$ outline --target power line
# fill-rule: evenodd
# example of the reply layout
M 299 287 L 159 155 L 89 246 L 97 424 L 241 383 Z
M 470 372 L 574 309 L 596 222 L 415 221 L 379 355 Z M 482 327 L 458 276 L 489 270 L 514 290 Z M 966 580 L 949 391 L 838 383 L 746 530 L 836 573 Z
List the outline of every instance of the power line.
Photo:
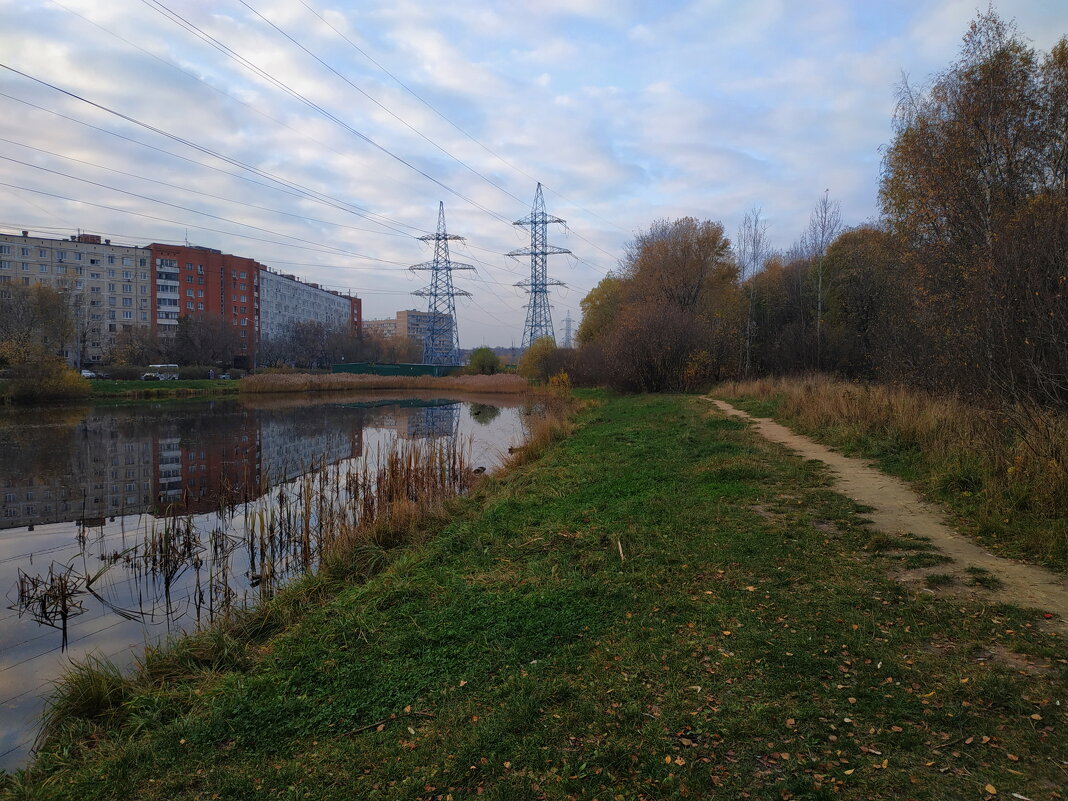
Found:
M 252 62 L 181 16 L 158 0 L 141 0 L 144 4 L 156 10 L 242 66 L 263 78 L 293 98 L 315 110 L 347 131 L 354 136 L 382 152 L 452 194 L 504 223 L 508 223 L 507 219 L 444 183 L 345 122 L 329 111 L 292 88 L 284 82 Z
M 116 110 L 93 101 L 4 64 L 0 62 L 0 67 L 36 83 L 79 101 L 164 137 L 279 184 L 294 194 L 309 197 L 369 219 L 380 217 L 394 223 L 410 228 L 414 227 L 337 199 L 275 175 L 267 171 L 233 158 L 144 122 Z M 185 159 L 227 174 L 235 174 L 189 159 Z M 11 98 L 29 105 L 35 105 L 15 98 Z M 38 106 L 33 106 L 46 111 L 51 111 Z M 120 138 L 129 139 L 121 135 L 114 134 Z M 145 145 L 157 150 L 161 150 L 150 145 Z M 170 155 L 175 155 L 168 151 L 162 150 Z M 352 208 L 341 208 L 346 205 Z M 56 114 L 62 117 L 66 115 Z M 128 139 L 135 142 L 138 140 Z
M 414 133 L 453 160 L 506 195 L 521 203 L 521 199 L 474 168 L 417 129 L 321 58 L 246 2 L 246 0 L 237 0 L 276 31 L 358 92 Z
M 267 212 L 283 215 L 310 222 L 366 233 L 385 235 L 384 232 L 338 223 L 257 205 L 207 192 L 143 176 L 54 152 L 13 140 L 0 137 L 0 142 L 5 142 L 44 154 L 125 176 L 213 199 Z M 410 234 L 399 232 L 388 235 L 414 238 Z
M 169 207 L 202 215 L 213 219 L 266 233 L 274 233 L 285 238 L 307 245 L 315 246 L 322 244 L 313 241 L 272 231 L 268 229 L 246 223 L 242 223 L 228 218 L 184 206 L 104 184 L 12 158 L 7 156 L 0 155 L 0 159 L 98 187 Z M 337 252 L 357 258 L 391 264 L 401 264 L 397 262 L 357 253 L 327 245 L 317 248 L 317 252 Z
M 488 153 L 513 170 L 533 182 L 539 180 L 508 160 L 475 137 L 448 117 L 350 39 L 304 0 L 300 0 L 301 4 L 354 49 L 383 72 L 435 114 Z M 561 193 L 548 187 L 544 187 L 567 203 L 591 216 L 604 222 L 622 232 L 627 233 L 622 227 L 588 209 L 570 200 Z M 519 202 L 524 202 L 518 198 Z

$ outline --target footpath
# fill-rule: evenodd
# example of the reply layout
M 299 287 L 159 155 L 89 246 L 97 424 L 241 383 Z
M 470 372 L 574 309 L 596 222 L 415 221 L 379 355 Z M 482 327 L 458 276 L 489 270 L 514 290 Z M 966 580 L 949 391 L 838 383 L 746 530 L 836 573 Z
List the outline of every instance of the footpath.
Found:
M 245 659 L 144 692 L 98 720 L 82 720 L 40 757 L 34 772 L 5 780 L 7 797 L 94 799 L 600 799 L 1061 799 L 1068 784 L 1068 665 L 1064 634 L 1040 610 L 1009 605 L 980 573 L 966 594 L 899 579 L 909 572 L 949 564 L 935 545 L 904 526 L 899 533 L 871 531 L 868 508 L 834 489 L 834 477 L 823 464 L 791 453 L 700 397 L 684 396 L 611 397 L 593 392 L 572 436 L 457 501 L 421 545 L 386 552 L 387 568 L 365 582 L 341 585 Z

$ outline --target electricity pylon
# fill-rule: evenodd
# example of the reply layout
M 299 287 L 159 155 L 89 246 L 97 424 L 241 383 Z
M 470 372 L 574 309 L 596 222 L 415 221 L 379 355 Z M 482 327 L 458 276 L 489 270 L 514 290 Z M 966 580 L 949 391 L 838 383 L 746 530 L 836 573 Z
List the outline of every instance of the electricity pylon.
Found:
M 572 334 L 572 324 L 574 322 L 570 316 L 570 311 L 564 321 L 565 328 L 564 331 L 564 338 L 562 348 L 569 349 L 573 347 Z
M 563 224 L 565 220 L 546 214 L 542 186 L 539 181 L 530 216 L 517 221 L 513 225 L 529 227 L 531 234 L 531 246 L 510 252 L 507 256 L 531 255 L 531 276 L 529 280 L 516 283 L 515 286 L 526 289 L 530 296 L 521 346 L 525 350 L 535 340 L 546 336 L 555 339 L 548 296 L 549 286 L 566 286 L 547 277 L 547 255 L 570 253 L 572 251 L 547 244 L 547 225 L 551 223 Z
M 411 294 L 428 298 L 428 311 L 430 316 L 423 340 L 423 363 L 437 365 L 459 365 L 459 343 L 455 312 L 455 296 L 470 296 L 469 292 L 454 288 L 452 280 L 452 270 L 475 270 L 472 265 L 450 261 L 448 241 L 453 240 L 463 241 L 463 237 L 447 234 L 443 202 L 439 202 L 439 218 L 437 232 L 419 238 L 426 242 L 434 242 L 435 250 L 433 261 L 410 266 L 411 271 L 431 271 L 430 285 Z

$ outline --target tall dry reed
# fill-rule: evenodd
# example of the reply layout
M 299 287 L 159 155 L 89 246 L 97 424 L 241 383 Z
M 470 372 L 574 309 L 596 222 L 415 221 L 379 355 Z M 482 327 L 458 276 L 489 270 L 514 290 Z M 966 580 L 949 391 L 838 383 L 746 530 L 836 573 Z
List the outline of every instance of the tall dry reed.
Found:
M 1068 417 L 1049 409 L 1018 405 L 984 409 L 957 399 L 892 385 L 857 384 L 818 375 L 795 378 L 767 378 L 721 384 L 714 393 L 724 398 L 756 398 L 772 401 L 780 417 L 832 444 L 857 449 L 870 456 L 896 461 L 905 473 L 920 480 L 931 494 L 960 501 L 975 513 L 979 533 L 1012 535 L 1023 552 L 1058 562 L 1068 559 Z
M 238 386 L 242 393 L 269 393 L 370 390 L 417 390 L 422 389 L 459 391 L 477 393 L 496 393 L 521 394 L 531 391 L 526 379 L 512 374 L 450 376 L 444 377 L 422 376 L 384 376 L 342 373 L 328 374 L 299 374 L 259 374 L 242 378 Z

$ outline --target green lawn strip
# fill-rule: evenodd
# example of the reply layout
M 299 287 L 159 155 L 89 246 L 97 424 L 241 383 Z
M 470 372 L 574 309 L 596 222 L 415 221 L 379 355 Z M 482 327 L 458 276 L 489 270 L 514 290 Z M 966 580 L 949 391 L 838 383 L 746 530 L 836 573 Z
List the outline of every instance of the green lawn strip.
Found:
M 385 572 L 361 586 L 349 586 L 272 641 L 250 672 L 213 676 L 188 713 L 99 738 L 87 755 L 63 747 L 40 762 L 53 768 L 41 797 L 73 798 L 558 799 L 775 798 L 984 798 L 988 783 L 1006 797 L 1051 798 L 1066 778 L 1065 689 L 1064 640 L 1043 630 L 1034 612 L 911 592 L 886 576 L 897 560 L 923 544 L 903 539 L 873 548 L 853 502 L 827 490 L 825 474 L 688 396 L 610 398 L 582 414 L 576 433 L 533 463 L 485 483 L 435 539 L 406 553 Z M 1005 662 L 988 656 L 990 651 L 1030 655 Z M 1038 665 L 1024 676 L 1020 660 Z
M 158 381 L 95 379 L 90 382 L 92 387 L 91 398 L 120 397 L 164 397 L 175 394 L 192 393 L 207 395 L 237 393 L 240 381 L 218 379 Z
M 990 498 L 983 492 L 981 473 L 964 454 L 957 454 L 958 462 L 949 464 L 938 454 L 927 454 L 914 442 L 907 441 L 888 431 L 882 436 L 875 436 L 848 425 L 813 427 L 783 413 L 777 398 L 725 397 L 727 401 L 754 416 L 772 418 L 845 454 L 873 460 L 883 471 L 910 482 L 928 499 L 948 506 L 953 513 L 957 528 L 981 541 L 987 547 L 1008 556 L 1042 564 L 1061 573 L 1068 572 L 1068 552 L 1063 548 L 1039 552 L 1026 544 L 1036 539 L 1033 532 L 1061 532 L 1053 540 L 1060 543 L 1068 542 L 1068 515 L 1053 517 L 1027 511 L 1025 502 L 1010 511 L 1005 508 L 1005 499 Z

